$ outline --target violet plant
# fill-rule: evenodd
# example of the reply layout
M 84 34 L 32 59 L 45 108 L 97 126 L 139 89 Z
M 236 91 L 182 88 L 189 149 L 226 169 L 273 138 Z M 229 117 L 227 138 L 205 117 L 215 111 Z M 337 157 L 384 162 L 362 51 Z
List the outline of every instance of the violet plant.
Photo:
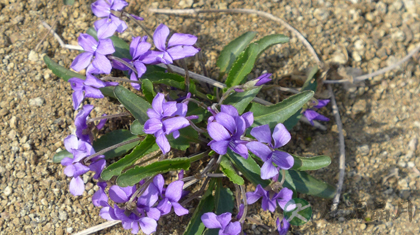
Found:
M 143 18 L 125 13 L 124 9 L 128 4 L 123 0 L 98 0 L 92 4 L 92 12 L 100 18 L 88 32 L 80 34 L 78 42 L 84 51 L 75 58 L 71 66 L 76 72 L 86 68 L 86 77 L 63 68 L 46 57 L 45 61 L 55 74 L 68 81 L 73 91 L 73 105 L 77 113 L 75 120 L 75 131 L 64 140 L 65 150 L 57 153 L 52 160 L 63 165 L 65 174 L 70 177 L 69 192 L 75 196 L 85 195 L 84 181 L 81 176 L 90 171 L 95 172 L 93 178 L 100 189 L 92 196 L 93 205 L 101 208 L 100 215 L 104 220 L 120 220 L 124 229 L 130 229 L 134 235 L 141 230 L 148 235 L 158 230 L 158 220 L 165 220 L 166 215 L 179 216 L 191 215 L 185 234 L 242 234 L 248 217 L 248 206 L 257 202 L 261 197 L 261 209 L 273 212 L 283 210 L 286 204 L 300 193 L 328 198 L 332 198 L 336 192 L 334 187 L 309 175 L 306 171 L 319 169 L 330 165 L 330 158 L 326 156 L 304 158 L 278 149 L 292 142 L 290 130 L 302 114 L 310 120 L 326 120 L 309 109 L 302 112 L 302 108 L 312 101 L 316 83 L 313 75 L 309 76 L 301 92 L 276 104 L 265 106 L 254 101 L 264 84 L 271 82 L 270 74 L 266 73 L 253 80 L 247 81 L 247 76 L 252 70 L 259 55 L 270 46 L 288 42 L 288 38 L 279 34 L 270 35 L 251 43 L 256 33 L 248 31 L 230 43 L 223 49 L 217 62 L 220 72 L 219 80 L 226 78 L 223 89 L 209 93 L 209 89 L 199 86 L 187 70 L 185 77 L 174 73 L 170 66 L 184 64 L 183 58 L 196 56 L 201 50 L 195 46 L 198 37 L 190 34 L 174 33 L 169 38 L 170 30 L 164 23 L 157 27 L 152 38 L 141 35 L 135 37 L 128 43 L 114 35 L 127 29 L 126 17 L 139 22 Z M 102 99 L 106 97 L 115 98 L 130 112 L 134 119 L 129 130 L 118 130 L 98 135 L 106 121 L 124 114 L 105 115 L 99 118 L 88 118 L 94 107 L 89 104 L 89 99 Z M 286 218 L 277 218 L 277 232 L 285 235 L 291 226 Z M 231 189 L 221 182 L 224 176 L 235 185 L 235 198 Z M 245 180 L 257 186 L 255 191 L 245 192 Z M 127 77 L 112 77 L 118 71 L 125 72 Z M 320 108 L 329 103 L 321 100 L 315 107 Z M 134 90 L 124 88 L 124 82 L 130 83 Z M 178 172 L 177 179 L 171 178 L 169 172 Z M 199 146 L 200 152 L 194 152 L 191 145 Z

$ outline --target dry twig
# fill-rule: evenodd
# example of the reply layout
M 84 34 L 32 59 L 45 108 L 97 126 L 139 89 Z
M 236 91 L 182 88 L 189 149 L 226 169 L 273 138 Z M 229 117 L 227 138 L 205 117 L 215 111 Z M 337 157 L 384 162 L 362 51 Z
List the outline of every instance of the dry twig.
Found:
M 323 67 L 323 63 L 311 45 L 300 32 L 286 22 L 284 20 L 269 13 L 261 11 L 249 9 L 209 9 L 205 10 L 199 9 L 180 9 L 182 10 L 174 9 L 157 9 L 149 8 L 149 12 L 150 11 L 154 13 L 167 14 L 190 14 L 215 13 L 220 13 L 227 12 L 225 13 L 244 14 L 255 14 L 262 17 L 275 21 L 279 23 L 289 30 L 304 44 L 320 67 Z
M 77 45 L 78 46 L 73 45 L 65 44 L 61 39 L 59 35 L 53 30 L 52 29 L 45 21 L 41 21 L 43 26 L 52 32 L 54 36 L 59 43 L 62 48 L 64 48 L 72 50 L 81 50 L 82 52 L 83 48 L 82 47 Z
M 345 172 L 345 144 L 343 132 L 342 128 L 342 124 L 338 108 L 333 91 L 331 85 L 328 85 L 328 89 L 330 94 L 332 107 L 339 134 L 340 153 L 339 162 L 339 178 L 337 186 L 337 190 L 336 194 L 333 199 L 333 203 L 331 207 L 331 212 L 332 212 L 336 211 L 340 200 L 340 197 L 343 185 Z
M 86 235 L 94 233 L 98 231 L 100 231 L 109 227 L 111 227 L 121 222 L 122 221 L 116 220 L 114 221 L 108 221 L 103 223 L 96 226 L 94 226 L 80 232 L 73 234 L 74 235 Z

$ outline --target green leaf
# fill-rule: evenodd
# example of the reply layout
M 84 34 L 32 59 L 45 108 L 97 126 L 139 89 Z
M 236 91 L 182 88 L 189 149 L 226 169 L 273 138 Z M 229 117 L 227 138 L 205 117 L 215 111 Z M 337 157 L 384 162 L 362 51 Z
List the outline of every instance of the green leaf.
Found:
M 94 148 L 96 152 L 98 152 L 108 147 L 130 140 L 137 138 L 137 136 L 130 133 L 130 131 L 121 129 L 120 130 L 116 130 L 108 133 L 103 136 L 99 139 L 93 142 L 93 148 Z M 124 145 L 109 151 L 104 154 L 106 159 L 109 159 L 120 156 L 126 153 L 131 149 L 135 147 L 139 142 L 140 141 L 137 141 L 132 143 Z
M 289 38 L 287 36 L 280 34 L 272 34 L 274 35 L 270 35 L 266 36 L 255 42 L 259 47 L 258 55 L 259 55 L 267 49 L 272 46 L 277 44 L 281 44 L 289 42 Z
M 234 204 L 234 197 L 232 191 L 228 188 L 223 187 L 220 178 L 217 182 L 216 186 L 215 195 L 215 205 L 216 209 L 215 212 L 218 216 L 219 215 L 223 213 L 228 212 L 232 213 L 233 212 Z
M 331 157 L 322 155 L 309 158 L 304 158 L 296 155 L 292 155 L 294 158 L 294 164 L 292 168 L 294 170 L 301 171 L 316 170 L 329 166 L 331 162 Z
M 336 193 L 336 188 L 333 186 L 325 182 L 315 178 L 308 174 L 307 172 L 302 171 L 286 170 L 286 176 L 284 186 L 288 188 L 292 189 L 298 192 L 319 197 L 326 198 L 333 198 Z M 282 179 L 280 174 L 279 181 Z
M 228 158 L 225 156 L 223 156 L 220 164 L 221 170 L 233 183 L 239 185 L 243 185 L 244 183 L 244 179 L 236 173 L 236 172 Z
M 114 93 L 117 98 L 132 115 L 138 120 L 140 124 L 144 125 L 144 124 L 149 118 L 147 114 L 147 110 L 152 107 L 151 106 L 148 102 L 139 96 L 135 94 L 126 88 L 122 86 L 119 85 L 114 88 Z
M 205 213 L 213 211 L 214 207 L 214 196 L 213 198 L 212 193 L 214 186 L 214 179 L 212 179 L 209 184 L 209 187 L 204 194 L 201 199 L 199 203 L 195 209 L 191 219 L 190 220 L 187 226 L 186 231 L 182 234 L 187 235 L 202 235 L 204 230 L 207 228 L 204 225 L 201 220 L 201 216 Z
M 185 157 L 180 157 L 182 158 L 168 159 L 152 163 L 146 166 L 137 166 L 127 171 L 122 174 L 117 178 L 117 182 L 118 186 L 123 187 L 132 186 L 147 177 L 151 177 L 158 174 L 165 173 L 171 171 L 182 170 L 188 170 L 190 166 L 190 160 Z
M 180 150 L 185 150 L 190 147 L 190 144 L 199 142 L 198 137 L 198 132 L 193 129 L 193 128 L 189 126 L 180 130 L 179 129 L 180 135 L 177 139 L 173 138 L 172 134 L 168 135 L 168 140 L 172 148 L 174 148 Z
M 74 0 L 63 0 L 64 5 L 73 5 L 74 4 Z
M 150 103 L 152 103 L 153 99 L 156 95 L 155 91 L 154 90 L 153 83 L 148 79 L 142 79 L 142 91 L 144 95 L 146 100 Z
M 101 174 L 101 178 L 106 181 L 111 179 L 113 176 L 117 176 L 120 175 L 123 170 L 133 164 L 144 156 L 150 153 L 159 149 L 158 145 L 156 143 L 154 136 L 150 135 L 148 135 L 141 143 L 134 148 L 132 152 L 116 162 L 110 165 L 105 169 L 103 171 Z
M 222 103 L 232 105 L 236 108 L 237 108 L 239 114 L 242 114 L 247 107 L 250 103 L 256 96 L 261 89 L 261 86 L 254 89 L 248 91 L 242 92 L 236 92 L 228 97 L 228 98 Z
M 197 123 L 201 122 L 204 118 L 209 112 L 205 109 L 204 109 L 197 104 L 193 102 L 189 102 L 188 105 L 188 107 L 187 116 L 196 115 L 198 116 L 198 119 L 192 119 L 191 121 L 195 123 Z
M 130 132 L 134 135 L 142 135 L 146 134 L 144 132 L 144 126 L 137 120 L 133 120 L 135 121 L 131 124 L 130 128 Z
M 220 55 L 217 60 L 216 64 L 220 69 L 220 73 L 224 73 L 228 72 L 234 62 L 238 56 L 248 45 L 255 36 L 257 32 L 247 32 L 232 41 L 222 49 Z
M 306 91 L 292 96 L 286 99 L 279 103 L 272 105 L 268 106 L 264 106 L 256 103 L 252 103 L 250 110 L 254 115 L 254 123 L 252 127 L 269 124 L 270 128 L 274 128 L 277 124 L 285 121 L 299 110 L 300 110 L 302 106 L 312 98 L 314 93 L 311 91 Z
M 131 60 L 132 59 L 131 55 L 129 51 L 129 44 L 122 39 L 116 36 L 109 37 L 112 41 L 115 51 L 113 54 L 115 56 L 121 58 L 126 58 Z M 97 40 L 97 34 L 94 28 L 93 29 L 92 27 L 88 29 L 86 33 L 92 36 Z
M 87 78 L 86 77 L 78 73 L 72 71 L 60 65 L 55 62 L 49 57 L 45 55 L 43 58 L 47 66 L 56 76 L 61 78 L 67 82 L 69 79 L 74 77 L 79 78 L 84 80 Z M 105 88 L 100 88 L 100 90 L 104 95 L 109 97 L 116 98 L 113 93 L 113 88 L 111 87 L 103 87 Z
M 56 153 L 53 157 L 53 163 L 61 163 L 61 161 L 62 159 L 67 157 L 69 158 L 73 158 L 73 154 L 72 154 L 66 150 L 62 150 L 62 151 Z
M 228 149 L 227 154 L 226 156 L 233 162 L 235 166 L 243 175 L 246 178 L 255 185 L 259 185 L 259 184 L 263 187 L 265 187 L 269 185 L 270 181 L 261 179 L 261 170 L 260 166 L 256 163 L 252 157 L 248 157 L 248 159 L 246 159 Z
M 250 44 L 246 51 L 240 55 L 239 55 L 228 74 L 228 76 L 225 83 L 226 83 L 227 87 L 230 87 L 238 85 L 242 83 L 245 79 L 247 75 L 251 72 L 254 67 L 254 65 L 258 56 L 259 48 L 258 44 L 254 43 Z

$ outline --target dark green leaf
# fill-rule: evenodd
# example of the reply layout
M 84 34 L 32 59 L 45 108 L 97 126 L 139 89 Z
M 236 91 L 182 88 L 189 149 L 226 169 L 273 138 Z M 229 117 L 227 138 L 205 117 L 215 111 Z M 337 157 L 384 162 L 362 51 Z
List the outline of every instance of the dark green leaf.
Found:
M 131 124 L 130 128 L 130 132 L 134 135 L 142 135 L 146 134 L 144 132 L 144 126 L 137 120 L 133 120 L 135 121 Z
M 119 58 L 126 58 L 131 60 L 132 58 L 129 51 L 129 44 L 122 39 L 116 36 L 109 37 L 112 41 L 115 51 L 113 55 Z M 92 36 L 98 41 L 96 32 L 94 28 L 89 28 L 86 33 Z
M 167 136 L 171 147 L 180 150 L 185 150 L 189 147 L 191 143 L 195 143 L 199 142 L 198 138 L 198 134 L 191 126 L 184 128 L 179 131 L 180 132 L 180 136 L 176 139 L 173 138 L 172 134 L 171 134 Z
M 213 211 L 214 207 L 214 196 L 213 198 L 212 193 L 214 186 L 214 179 L 212 179 L 209 184 L 209 187 L 204 194 L 201 199 L 199 203 L 195 209 L 191 219 L 190 220 L 187 226 L 186 231 L 182 234 L 187 235 L 202 235 L 204 230 L 205 230 L 205 227 L 201 220 L 201 216 L 205 213 Z
M 257 32 L 246 32 L 240 36 L 229 43 L 229 44 L 224 47 L 220 54 L 220 55 L 217 60 L 216 64 L 220 69 L 220 73 L 224 73 L 228 72 L 234 62 L 239 54 L 244 50 L 255 36 Z
M 232 191 L 228 188 L 223 187 L 223 186 L 220 179 L 216 182 L 219 182 L 216 184 L 215 197 L 215 205 L 216 209 L 215 212 L 218 216 L 219 215 L 223 213 L 228 212 L 232 213 L 234 206 L 234 197 Z
M 305 158 L 295 155 L 293 155 L 294 159 L 294 164 L 292 168 L 294 170 L 300 171 L 317 170 L 328 166 L 331 162 L 331 158 L 328 156 L 320 155 L 322 156 L 317 156 L 309 158 Z
M 233 183 L 239 185 L 243 185 L 244 183 L 244 181 L 242 177 L 237 174 L 235 170 L 231 164 L 230 160 L 225 156 L 223 156 L 220 164 L 221 170 Z
M 263 187 L 265 187 L 269 185 L 270 181 L 261 179 L 261 170 L 260 166 L 256 163 L 252 157 L 248 157 L 248 159 L 245 159 L 241 156 L 233 152 L 229 149 L 228 148 L 227 154 L 226 156 L 233 162 L 235 166 L 243 175 L 244 176 L 255 185 L 259 185 L 259 184 Z
M 156 95 L 155 91 L 154 90 L 153 84 L 150 80 L 146 79 L 142 79 L 142 91 L 144 95 L 146 100 L 150 103 L 152 103 L 153 99 Z
M 307 91 L 294 95 L 286 99 L 281 102 L 274 105 L 266 106 L 261 105 L 253 102 L 250 110 L 254 115 L 254 122 L 253 126 L 258 126 L 262 125 L 269 124 L 270 128 L 274 128 L 277 124 L 285 121 L 299 110 L 300 110 L 302 106 L 312 98 L 314 93 L 311 91 Z
M 308 76 L 303 86 L 302 87 L 301 91 L 311 90 L 315 92 L 317 87 L 317 83 L 315 78 L 315 74 L 318 72 L 318 68 L 319 67 L 316 66 L 312 67 L 308 74 Z
M 256 42 L 254 43 L 258 44 L 259 48 L 258 55 L 259 55 L 267 49 L 272 46 L 277 44 L 281 44 L 289 42 L 289 38 L 287 36 L 280 34 L 272 34 L 274 35 L 269 35 L 262 38 Z
M 103 136 L 99 139 L 93 142 L 93 148 L 94 148 L 96 152 L 98 152 L 106 148 L 123 142 L 137 138 L 137 136 L 130 133 L 130 131 L 121 129 L 120 130 L 116 130 L 108 133 Z M 108 159 L 120 156 L 126 153 L 131 149 L 135 147 L 140 142 L 138 141 L 135 142 L 121 146 L 115 149 L 109 151 L 104 154 L 106 158 L 107 159 Z
M 73 5 L 74 4 L 74 0 L 63 0 L 64 5 Z
M 56 153 L 53 157 L 53 163 L 61 163 L 61 161 L 62 159 L 67 157 L 69 158 L 73 158 L 73 155 L 69 152 L 67 150 L 63 150 L 61 151 Z
M 286 173 L 286 177 L 284 185 L 286 187 L 294 190 L 298 192 L 319 197 L 326 198 L 333 198 L 336 193 L 336 188 L 333 186 L 325 182 L 315 178 L 308 174 L 307 172 L 301 171 L 288 170 Z M 282 179 L 280 174 L 279 181 Z
M 148 135 L 139 145 L 135 147 L 131 153 L 127 155 L 123 158 L 112 164 L 102 171 L 101 178 L 106 181 L 111 179 L 113 176 L 117 176 L 120 175 L 123 170 L 133 164 L 144 156 L 150 153 L 159 149 L 159 148 L 156 143 L 154 136 L 150 135 Z
M 228 97 L 223 103 L 232 105 L 237 108 L 239 114 L 242 114 L 247 107 L 250 103 L 256 96 L 260 90 L 261 86 L 254 89 L 248 91 L 242 92 L 236 92 Z
M 86 77 L 78 73 L 76 73 L 58 64 L 53 61 L 49 57 L 45 55 L 43 59 L 47 66 L 56 76 L 61 78 L 67 82 L 70 78 L 76 77 L 84 80 L 87 78 Z M 103 87 L 105 88 L 100 88 L 100 91 L 106 96 L 110 97 L 115 98 L 112 87 Z
M 250 44 L 246 51 L 240 55 L 238 57 L 235 62 L 232 66 L 232 68 L 229 72 L 227 77 L 226 82 L 227 87 L 230 87 L 238 85 L 242 83 L 245 79 L 247 75 L 251 72 L 254 67 L 254 65 L 258 56 L 259 48 L 258 44 L 254 43 Z
M 193 102 L 189 102 L 188 105 L 188 109 L 187 116 L 196 115 L 198 116 L 198 119 L 195 119 L 191 120 L 195 123 L 198 123 L 202 121 L 204 118 L 204 117 L 208 112 L 207 110 L 201 107 L 197 104 Z
M 180 157 L 182 158 L 169 159 L 156 162 L 150 164 L 146 166 L 137 166 L 127 171 L 120 175 L 117 179 L 117 184 L 121 187 L 133 186 L 135 184 L 139 183 L 143 179 L 147 177 L 151 177 L 158 174 L 165 173 L 171 171 L 182 170 L 188 170 L 190 166 L 190 160 L 185 157 Z
M 126 88 L 120 85 L 115 87 L 114 92 L 114 93 L 117 98 L 132 115 L 143 125 L 149 118 L 147 114 L 147 110 L 152 107 L 151 106 L 148 102 L 139 96 L 135 94 Z

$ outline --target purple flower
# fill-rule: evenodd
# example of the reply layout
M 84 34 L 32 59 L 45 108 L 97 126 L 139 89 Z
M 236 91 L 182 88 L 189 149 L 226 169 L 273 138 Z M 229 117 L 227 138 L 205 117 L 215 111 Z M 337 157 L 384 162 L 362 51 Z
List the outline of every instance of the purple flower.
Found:
M 206 227 L 210 229 L 220 229 L 219 231 L 219 235 L 237 235 L 241 233 L 241 226 L 239 222 L 231 222 L 231 218 L 232 214 L 228 212 L 218 215 L 212 212 L 207 212 L 209 213 L 204 213 L 201 217 L 202 222 L 205 226 Z
M 142 212 L 147 214 L 148 217 L 152 218 L 157 221 L 160 217 L 162 212 L 158 209 L 153 207 L 158 200 L 163 190 L 164 182 L 163 176 L 159 174 L 155 177 L 153 181 L 146 189 L 143 193 L 138 199 L 137 202 L 137 206 L 138 210 L 142 210 Z
M 290 227 L 290 225 L 286 218 L 283 218 L 282 222 L 282 226 L 280 223 L 279 217 L 278 219 L 277 217 L 276 226 L 277 224 L 277 229 L 279 233 L 279 235 L 286 235 Z
M 123 33 L 127 28 L 127 26 L 125 22 L 119 18 L 112 14 L 110 14 L 109 17 L 98 20 L 94 23 L 95 30 L 97 31 L 97 36 L 99 39 L 103 39 L 111 37 L 116 31 L 120 33 Z
M 78 41 L 79 45 L 86 51 L 78 55 L 74 60 L 71 66 L 75 71 L 79 71 L 87 67 L 92 62 L 93 67 L 97 69 L 100 73 L 104 73 L 109 74 L 111 71 L 112 67 L 110 62 L 106 56 L 115 52 L 115 50 L 111 39 L 100 39 L 99 42 L 97 41 L 91 36 L 87 34 L 80 34 Z
M 162 213 L 162 215 L 165 215 L 169 213 L 173 206 L 176 215 L 181 216 L 189 213 L 187 212 L 190 212 L 177 202 L 182 198 L 183 188 L 184 182 L 182 181 L 175 181 L 171 183 L 170 183 L 167 188 L 165 194 L 165 196 L 162 201 L 160 201 L 157 207 Z
M 259 77 L 254 80 L 257 81 L 255 85 L 256 86 L 260 86 L 271 81 L 270 76 L 273 74 L 269 73 L 264 73 L 266 74 L 263 74 Z
M 74 123 L 75 123 L 76 131 L 76 136 L 81 140 L 89 143 L 92 144 L 93 137 L 91 134 L 91 130 L 93 127 L 93 125 L 89 125 L 87 122 L 89 114 L 93 110 L 94 106 L 92 105 L 84 105 L 81 110 L 80 110 L 76 116 Z M 96 127 L 98 130 L 102 129 L 105 124 L 107 119 L 102 119 Z
M 308 109 L 304 111 L 303 114 L 308 120 L 312 125 L 314 125 L 313 120 L 325 121 L 329 121 L 330 119 L 322 115 L 311 109 Z M 314 106 L 313 107 L 318 109 L 326 106 L 330 101 L 331 100 L 318 100 L 318 104 L 317 104 Z M 315 103 L 314 101 L 313 103 Z
M 283 124 L 279 123 L 276 126 L 272 135 L 271 136 L 271 131 L 268 125 L 259 126 L 252 129 L 250 134 L 255 137 L 259 141 L 254 141 L 250 142 L 246 145 L 250 151 L 260 158 L 264 161 L 264 163 L 261 169 L 261 179 L 268 179 L 278 174 L 279 169 L 272 164 L 274 163 L 280 168 L 285 170 L 289 169 L 293 166 L 294 162 L 294 158 L 289 154 L 285 152 L 281 151 L 273 150 L 279 148 L 287 144 L 291 140 L 291 135 Z M 272 142 L 272 137 L 274 141 L 274 145 Z
M 174 60 L 178 60 L 184 58 L 193 56 L 200 51 L 193 46 L 197 41 L 197 37 L 193 35 L 188 34 L 174 33 L 168 42 L 168 46 L 166 46 L 166 41 L 168 37 L 170 32 L 169 28 L 165 25 L 161 23 L 156 29 L 153 36 L 154 43 L 156 47 L 160 52 L 152 52 L 157 58 L 158 62 L 166 64 L 172 64 Z
M 221 105 L 221 112 L 217 113 L 216 115 L 209 118 L 208 123 L 207 129 L 210 136 L 213 140 L 208 144 L 215 152 L 222 155 L 226 154 L 228 147 L 233 151 L 246 159 L 248 158 L 248 150 L 246 146 L 248 141 L 242 140 L 244 134 L 246 129 L 251 126 L 254 120 L 252 112 L 248 112 L 243 114 L 244 115 L 239 116 L 237 109 L 233 106 L 229 105 Z
M 92 12 L 98 17 L 108 17 L 112 15 L 111 10 L 114 11 L 121 11 L 124 7 L 129 6 L 127 2 L 123 0 L 99 0 L 91 4 Z
M 92 203 L 97 207 L 109 207 L 108 200 L 108 198 L 105 192 L 105 189 L 107 185 L 107 182 L 98 182 L 97 184 L 99 187 L 98 191 L 96 191 L 92 197 Z
M 131 61 L 128 59 L 123 59 L 128 63 L 132 65 L 137 70 L 137 74 L 129 68 L 123 64 L 117 61 L 113 61 L 113 67 L 122 70 L 129 70 L 130 79 L 133 81 L 137 81 L 146 71 L 145 61 L 149 60 L 150 56 L 150 52 L 151 44 L 147 42 L 147 36 L 143 37 L 134 37 L 130 45 L 130 53 L 132 57 Z M 132 87 L 138 90 L 140 89 L 140 84 L 135 83 L 131 83 Z
M 287 188 L 283 188 L 279 193 L 270 192 L 264 189 L 263 189 L 261 185 L 258 185 L 255 192 L 247 192 L 246 195 L 248 204 L 252 204 L 259 200 L 262 196 L 262 208 L 263 210 L 267 210 L 267 209 L 272 212 L 274 212 L 276 208 L 278 203 L 283 210 L 287 202 L 291 200 L 292 199 L 293 191 Z
M 147 110 L 147 113 L 150 119 L 146 121 L 144 125 L 144 129 L 145 133 L 150 134 L 154 134 L 156 138 L 156 142 L 164 154 L 170 151 L 170 145 L 166 135 L 173 133 L 173 137 L 176 139 L 180 136 L 179 130 L 186 127 L 190 125 L 188 118 L 185 117 L 187 110 L 187 105 L 184 103 L 178 103 L 175 101 L 166 101 L 162 93 L 158 93 L 153 100 L 152 105 L 152 109 Z

